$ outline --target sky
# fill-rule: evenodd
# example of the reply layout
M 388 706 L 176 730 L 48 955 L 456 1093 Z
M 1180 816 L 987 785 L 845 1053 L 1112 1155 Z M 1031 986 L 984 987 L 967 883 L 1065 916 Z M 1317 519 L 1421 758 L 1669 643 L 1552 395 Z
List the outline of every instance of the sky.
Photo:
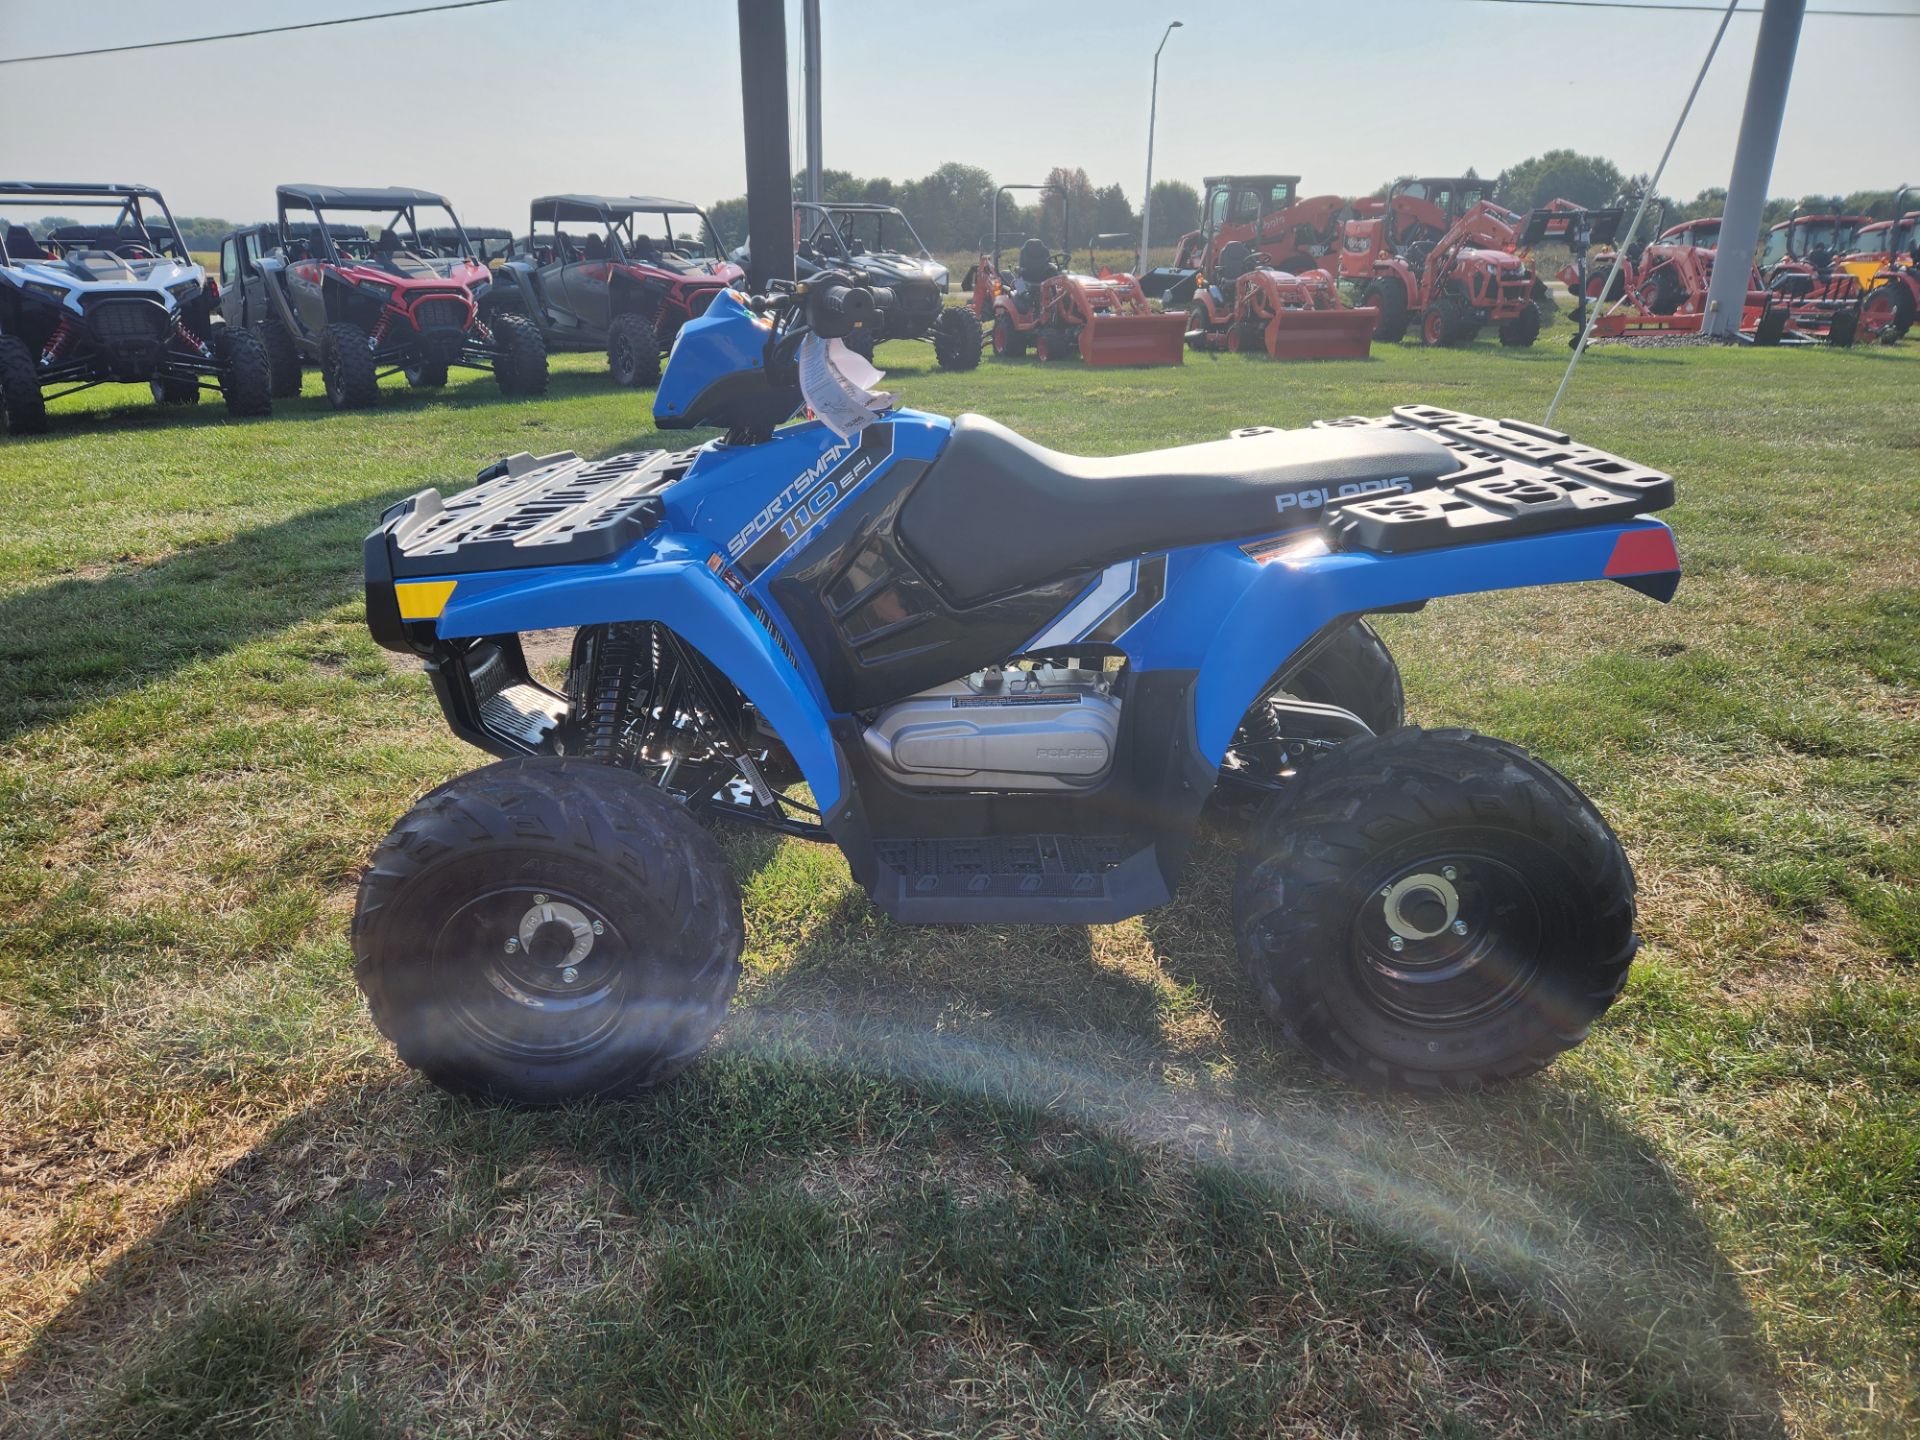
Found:
M 914 178 L 951 159 L 984 166 L 1003 182 L 1039 181 L 1053 165 L 1083 166 L 1097 185 L 1118 181 L 1137 205 L 1143 185 L 1152 52 L 1168 19 L 1180 19 L 1161 61 L 1154 177 L 1189 181 L 1233 171 L 1301 173 L 1307 193 L 1361 194 L 1402 173 L 1493 173 L 1557 146 L 1606 155 L 1631 173 L 1653 168 L 1718 21 L 1715 15 L 1518 7 L 1465 0 L 1204 0 L 1105 0 L 1093 7 L 987 0 L 940 6 L 822 0 L 825 164 L 859 174 Z M 445 192 L 468 224 L 522 227 L 532 196 L 565 191 L 661 193 L 705 204 L 744 192 L 736 6 L 731 0 L 512 0 L 484 8 L 151 52 L 0 67 L 0 174 L 18 179 L 136 181 L 160 186 L 176 213 L 251 220 L 270 216 L 277 182 L 410 185 Z M 1809 16 L 1805 22 L 1770 194 L 1839 193 L 1920 181 L 1920 22 Z M 149 0 L 91 0 L 84 6 L 0 0 L 0 57 L 160 39 L 399 8 L 422 0 L 261 0 L 239 6 L 156 6 Z M 1681 198 L 1726 182 L 1759 20 L 1736 16 L 1661 186 Z M 1815 6 L 1920 13 L 1920 0 L 1811 0 Z M 800 20 L 793 0 L 787 28 L 796 120 Z

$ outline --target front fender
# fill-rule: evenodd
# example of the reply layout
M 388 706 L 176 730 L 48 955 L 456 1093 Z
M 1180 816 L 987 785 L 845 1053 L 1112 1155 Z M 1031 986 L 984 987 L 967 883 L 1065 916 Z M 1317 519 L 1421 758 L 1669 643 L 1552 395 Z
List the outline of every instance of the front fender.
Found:
M 603 564 L 500 572 L 459 578 L 434 628 L 441 638 L 458 638 L 605 623 L 656 621 L 668 626 L 730 679 L 780 735 L 811 788 L 818 808 L 829 816 L 843 794 L 840 763 L 821 703 L 782 648 L 699 556 L 684 550 L 666 554 L 643 547 L 641 555 Z
M 1328 551 L 1316 537 L 1264 564 L 1228 613 L 1201 666 L 1194 688 L 1196 741 L 1203 756 L 1217 767 L 1241 721 L 1285 663 L 1318 631 L 1341 616 L 1394 608 L 1445 596 L 1602 579 L 1618 579 L 1663 600 L 1670 597 L 1678 578 L 1678 560 L 1670 529 L 1660 521 L 1642 519 L 1483 543 L 1396 554 Z

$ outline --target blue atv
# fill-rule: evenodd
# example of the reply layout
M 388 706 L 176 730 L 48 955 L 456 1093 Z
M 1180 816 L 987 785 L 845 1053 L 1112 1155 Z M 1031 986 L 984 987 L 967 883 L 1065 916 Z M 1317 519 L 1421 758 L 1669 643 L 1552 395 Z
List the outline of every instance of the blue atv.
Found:
M 429 489 L 390 509 L 365 545 L 367 620 L 378 643 L 421 658 L 454 732 L 499 758 L 419 800 L 377 849 L 352 925 L 358 983 L 399 1055 L 445 1089 L 538 1103 L 618 1094 L 674 1076 L 704 1047 L 735 990 L 744 931 L 739 891 L 705 822 L 724 818 L 837 845 L 877 908 L 900 923 L 1114 923 L 1169 902 L 1204 808 L 1239 827 L 1232 923 L 1257 993 L 1292 1038 L 1338 1073 L 1364 1084 L 1459 1089 L 1526 1075 L 1577 1043 L 1621 990 L 1634 950 L 1634 880 L 1620 842 L 1568 780 L 1513 745 L 1462 731 L 1403 728 L 1399 676 L 1364 614 L 1417 609 L 1432 597 L 1605 577 L 1666 601 L 1680 579 L 1672 532 L 1644 514 L 1672 503 L 1671 478 L 1548 429 L 1425 406 L 1109 459 L 1052 452 L 985 418 L 889 410 L 843 438 L 816 419 L 793 424 L 811 348 L 873 325 L 885 299 L 829 276 L 753 301 L 729 290 L 682 331 L 655 401 L 661 428 L 723 428 L 726 437 L 675 453 L 508 458 L 450 500 Z M 524 633 L 572 629 L 565 679 L 529 662 Z

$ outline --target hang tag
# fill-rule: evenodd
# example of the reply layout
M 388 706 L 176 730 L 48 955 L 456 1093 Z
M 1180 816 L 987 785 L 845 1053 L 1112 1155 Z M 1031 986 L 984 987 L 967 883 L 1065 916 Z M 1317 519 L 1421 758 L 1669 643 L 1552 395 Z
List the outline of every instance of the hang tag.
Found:
M 885 376 L 862 357 L 848 349 L 840 339 L 824 340 L 810 333 L 802 339 L 797 366 L 803 398 L 816 417 L 844 441 L 896 403 L 896 395 L 870 389 Z

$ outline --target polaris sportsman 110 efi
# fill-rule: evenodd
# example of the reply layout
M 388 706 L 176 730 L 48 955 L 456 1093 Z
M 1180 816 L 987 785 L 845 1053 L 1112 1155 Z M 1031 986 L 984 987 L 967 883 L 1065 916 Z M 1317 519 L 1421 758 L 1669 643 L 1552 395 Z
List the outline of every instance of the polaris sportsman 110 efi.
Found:
M 1237 942 L 1264 1005 L 1298 1042 L 1340 1073 L 1366 1083 L 1456 1088 L 1528 1074 L 1576 1043 L 1621 990 L 1634 950 L 1634 881 L 1618 839 L 1572 783 L 1512 745 L 1464 732 L 1402 729 L 1399 679 L 1363 615 L 1472 591 L 1609 578 L 1664 601 L 1679 583 L 1672 533 L 1642 513 L 1671 504 L 1671 478 L 1540 427 L 1423 407 L 1128 456 L 1086 460 L 1045 449 L 988 420 L 883 409 L 863 426 L 789 421 L 846 335 L 868 324 L 885 302 L 830 275 L 765 299 L 726 292 L 682 331 L 655 401 L 658 426 L 724 428 L 726 437 L 679 453 L 511 458 L 450 500 L 429 489 L 389 510 L 365 546 L 368 624 L 380 644 L 420 656 L 455 732 L 501 758 L 422 798 L 379 847 L 361 888 L 353 930 L 358 982 L 401 1057 L 444 1088 L 538 1102 L 619 1093 L 673 1076 L 717 1028 L 740 972 L 742 901 L 703 820 L 722 815 L 837 844 L 876 906 L 899 922 L 1112 923 L 1168 902 L 1209 798 L 1247 818 L 1232 905 Z M 559 626 L 576 630 L 563 687 L 535 679 L 518 636 Z

